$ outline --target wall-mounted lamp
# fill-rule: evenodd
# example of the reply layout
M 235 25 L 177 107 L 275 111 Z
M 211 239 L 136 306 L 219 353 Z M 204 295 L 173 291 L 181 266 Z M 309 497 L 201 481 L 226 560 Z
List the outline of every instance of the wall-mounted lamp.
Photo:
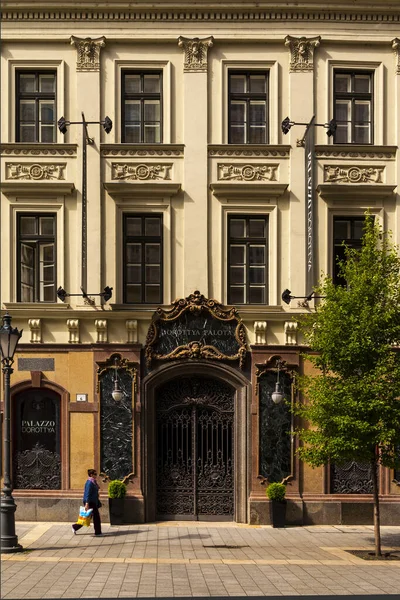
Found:
M 71 294 L 67 292 L 60 286 L 57 290 L 57 295 L 59 299 L 63 302 L 65 302 L 66 297 L 75 296 L 80 296 L 85 299 L 89 299 L 89 296 L 101 296 L 104 300 L 106 302 L 110 300 L 112 296 L 112 292 L 113 288 L 106 286 L 102 293 L 94 294 L 88 294 L 81 288 L 82 292 L 79 294 Z
M 320 298 L 325 298 L 325 296 L 316 296 L 314 291 L 312 292 L 307 296 L 302 296 L 300 297 L 291 295 L 291 291 L 289 289 L 285 289 L 282 294 L 281 298 L 286 304 L 290 304 L 291 300 L 294 299 L 302 299 L 307 303 L 313 299 Z
M 277 380 L 275 386 L 275 390 L 271 395 L 272 401 L 276 404 L 280 404 L 284 399 L 284 394 L 279 379 L 280 373 L 280 369 L 282 364 L 280 360 L 278 360 L 276 364 L 277 364 Z
M 302 123 L 291 121 L 289 117 L 286 117 L 281 124 L 281 128 L 282 132 L 286 135 L 290 130 L 292 126 L 297 125 L 303 125 L 309 127 L 311 123 Z M 336 121 L 333 119 L 326 123 L 323 124 L 313 123 L 314 126 L 319 126 L 323 127 L 327 129 L 327 136 L 329 137 L 333 136 L 337 128 Z
M 115 365 L 115 369 L 113 381 L 114 383 L 114 387 L 112 393 L 112 397 L 116 402 L 120 402 L 123 398 L 124 393 L 123 392 L 120 388 L 119 386 L 118 367 L 119 360 L 116 356 L 114 361 Z

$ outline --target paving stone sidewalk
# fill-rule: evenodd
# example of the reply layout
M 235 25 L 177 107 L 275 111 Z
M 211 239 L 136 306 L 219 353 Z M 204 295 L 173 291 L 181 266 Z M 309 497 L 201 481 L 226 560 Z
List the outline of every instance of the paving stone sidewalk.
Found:
M 366 562 L 347 553 L 345 549 L 373 549 L 373 528 L 369 526 L 321 526 L 274 529 L 268 526 L 252 526 L 232 524 L 174 522 L 113 527 L 103 524 L 104 537 L 94 537 L 92 528 L 83 528 L 74 536 L 68 523 L 33 523 L 19 522 L 17 526 L 17 533 L 25 551 L 17 554 L 3 554 L 1 566 L 2 599 L 47 598 L 108 598 L 216 596 L 349 595 L 392 594 L 400 596 L 400 561 Z M 400 527 L 382 527 L 382 538 L 385 550 L 400 550 Z

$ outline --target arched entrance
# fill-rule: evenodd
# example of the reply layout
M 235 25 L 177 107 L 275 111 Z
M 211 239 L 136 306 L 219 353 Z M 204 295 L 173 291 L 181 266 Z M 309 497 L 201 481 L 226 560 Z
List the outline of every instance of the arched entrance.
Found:
M 153 521 L 157 518 L 231 520 L 244 523 L 248 521 L 248 478 L 250 457 L 247 451 L 250 446 L 249 411 L 251 388 L 249 380 L 241 373 L 229 365 L 194 359 L 178 363 L 170 363 L 160 366 L 144 378 L 142 392 L 143 455 L 143 486 L 146 520 Z
M 61 396 L 53 390 L 42 388 L 30 388 L 15 395 L 13 402 L 14 409 L 13 424 L 13 481 L 15 489 L 30 489 L 53 490 L 61 489 L 62 485 L 61 454 Z
M 201 377 L 181 377 L 169 381 L 158 389 L 156 396 L 156 514 L 157 518 L 233 520 L 234 510 L 234 388 L 219 380 Z

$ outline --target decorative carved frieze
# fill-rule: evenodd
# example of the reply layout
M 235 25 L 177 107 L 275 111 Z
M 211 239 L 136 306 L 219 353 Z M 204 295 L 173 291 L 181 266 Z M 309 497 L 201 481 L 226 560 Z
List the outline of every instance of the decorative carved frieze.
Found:
M 128 343 L 137 343 L 138 341 L 137 320 L 126 320 L 127 340 Z
M 94 39 L 89 37 L 84 39 L 71 36 L 70 43 L 76 47 L 77 51 L 77 63 L 76 65 L 77 71 L 100 71 L 100 49 L 105 46 L 105 38 L 104 36 Z
M 196 37 L 191 39 L 180 36 L 178 39 L 178 45 L 184 49 L 184 72 L 207 72 L 207 61 L 208 49 L 213 46 L 213 37 L 211 36 L 207 38 L 200 39 Z
M 105 144 L 101 146 L 101 155 L 104 157 L 129 157 L 133 156 L 148 157 L 175 157 L 182 158 L 184 154 L 184 145 L 147 145 L 131 145 L 125 144 L 121 145 L 117 144 L 111 144 L 107 145 Z
M 262 164 L 258 165 L 242 164 L 218 164 L 218 179 L 221 180 L 252 181 L 277 181 L 277 177 L 278 165 L 274 165 Z
M 298 323 L 295 321 L 289 321 L 284 323 L 285 343 L 287 345 L 296 345 L 297 343 L 297 337 Z
M 67 167 L 65 163 L 42 164 L 32 163 L 6 163 L 5 167 L 6 169 L 6 179 L 15 180 L 64 180 L 64 169 Z
M 255 343 L 258 344 L 266 344 L 267 322 L 265 321 L 257 321 L 253 323 L 255 324 L 254 325 Z
M 137 180 L 143 181 L 148 180 L 171 180 L 170 172 L 173 166 L 171 163 L 167 164 L 143 164 L 112 163 L 112 179 L 124 181 Z
M 58 145 L 54 144 L 42 144 L 6 143 L 0 146 L 0 155 L 5 156 L 76 156 L 77 150 L 77 144 L 62 144 Z
M 28 324 L 30 331 L 30 342 L 33 343 L 41 343 L 41 319 L 30 319 L 28 320 Z
M 245 148 L 241 145 L 234 145 L 230 144 L 228 145 L 212 145 L 208 147 L 208 153 L 209 157 L 233 158 L 240 157 L 246 157 L 248 158 L 257 157 L 290 158 L 290 146 L 277 146 L 253 145 L 249 145 Z
M 95 320 L 95 326 L 97 334 L 97 338 L 96 342 L 99 343 L 105 343 L 109 340 L 108 339 L 107 320 L 103 319 L 97 319 L 99 320 Z
M 392 47 L 395 53 L 396 61 L 396 74 L 400 74 L 400 38 L 395 38 L 392 42 Z
M 382 174 L 384 171 L 385 167 L 368 167 L 352 166 L 344 167 L 325 165 L 324 168 L 324 181 L 331 183 L 352 183 L 356 184 L 361 183 L 382 183 Z
M 79 343 L 80 341 L 79 330 L 79 319 L 68 319 L 66 322 L 69 334 L 69 338 L 68 342 L 72 344 L 73 343 Z
M 313 60 L 315 48 L 320 45 L 321 37 L 317 36 L 310 38 L 303 37 L 297 38 L 287 35 L 285 39 L 285 46 L 289 47 L 291 57 L 290 60 L 290 72 L 309 72 L 313 71 L 314 65 Z

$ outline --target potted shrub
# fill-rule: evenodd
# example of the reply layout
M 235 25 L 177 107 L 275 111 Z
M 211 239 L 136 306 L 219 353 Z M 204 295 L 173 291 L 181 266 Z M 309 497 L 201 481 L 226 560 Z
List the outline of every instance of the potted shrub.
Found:
M 286 490 L 286 486 L 282 483 L 270 483 L 266 490 L 266 493 L 271 502 L 271 518 L 272 526 L 277 528 L 281 527 L 285 527 L 286 515 L 286 508 L 287 502 L 285 498 Z
M 109 509 L 110 525 L 120 525 L 124 524 L 124 501 L 127 489 L 126 484 L 119 480 L 111 480 L 108 487 L 109 505 Z

